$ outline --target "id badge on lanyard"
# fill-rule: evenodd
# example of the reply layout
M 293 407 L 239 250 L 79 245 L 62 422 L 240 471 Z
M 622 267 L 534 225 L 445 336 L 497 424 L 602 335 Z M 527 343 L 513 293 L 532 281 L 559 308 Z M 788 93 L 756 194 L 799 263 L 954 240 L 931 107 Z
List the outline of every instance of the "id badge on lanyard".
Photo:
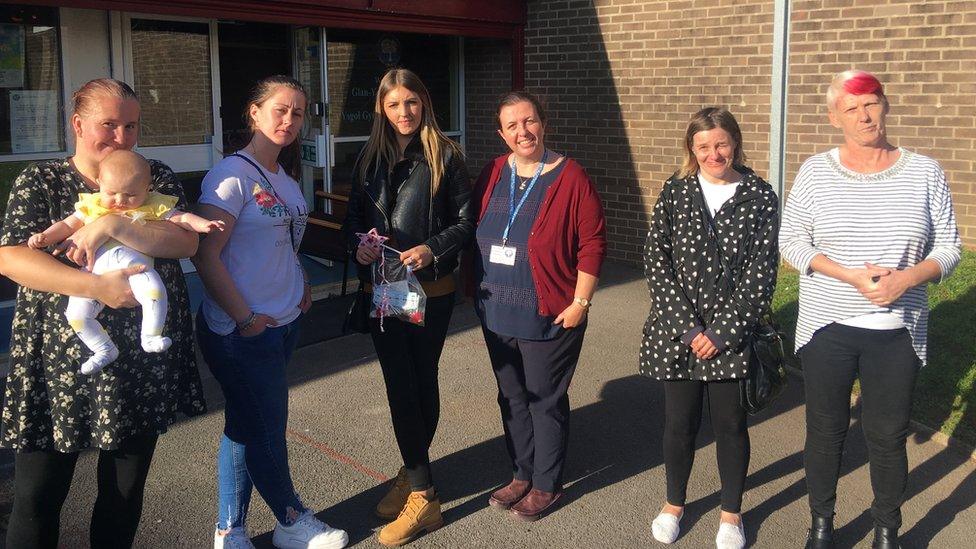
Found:
M 491 263 L 509 266 L 514 266 L 517 252 L 516 247 L 500 245 L 491 245 L 489 260 Z
M 502 245 L 491 245 L 489 259 L 490 263 L 509 266 L 514 266 L 517 254 L 517 248 L 513 246 L 508 246 L 508 235 L 518 213 L 537 182 L 547 161 L 548 151 L 546 150 L 534 175 L 517 204 L 515 202 L 516 168 L 514 157 L 511 165 L 509 217 L 502 236 Z

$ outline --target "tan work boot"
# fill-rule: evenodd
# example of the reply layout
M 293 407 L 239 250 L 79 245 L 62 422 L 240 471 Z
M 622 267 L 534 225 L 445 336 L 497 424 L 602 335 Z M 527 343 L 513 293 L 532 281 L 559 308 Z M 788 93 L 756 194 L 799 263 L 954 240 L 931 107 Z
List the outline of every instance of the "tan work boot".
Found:
M 401 546 L 426 533 L 432 532 L 443 525 L 439 498 L 433 493 L 428 497 L 424 492 L 410 492 L 406 504 L 396 520 L 386 526 L 379 532 L 378 541 L 385 546 Z
M 375 511 L 376 516 L 382 519 L 389 521 L 395 520 L 404 507 L 411 492 L 405 466 L 401 467 L 397 475 L 393 481 L 391 488 L 376 506 Z

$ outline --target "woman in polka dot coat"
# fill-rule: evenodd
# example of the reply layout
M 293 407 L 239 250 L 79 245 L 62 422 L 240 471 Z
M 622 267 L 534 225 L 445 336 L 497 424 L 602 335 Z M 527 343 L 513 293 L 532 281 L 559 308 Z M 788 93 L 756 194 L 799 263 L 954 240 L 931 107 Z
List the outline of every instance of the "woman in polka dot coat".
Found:
M 655 206 L 645 248 L 645 269 L 652 301 L 640 351 L 640 373 L 664 382 L 665 404 L 664 451 L 667 481 L 667 502 L 651 526 L 655 539 L 669 544 L 677 538 L 702 410 L 702 401 L 707 398 L 717 447 L 722 509 L 716 544 L 720 548 L 741 548 L 746 543 L 739 509 L 750 455 L 745 412 L 739 402 L 739 380 L 746 376 L 750 362 L 749 337 L 762 312 L 769 307 L 774 290 L 779 258 L 777 249 L 778 199 L 771 186 L 742 164 L 745 159 L 738 124 L 728 110 L 712 107 L 701 110 L 691 118 L 685 137 L 685 163 L 665 184 Z M 722 253 L 732 274 L 732 281 L 725 277 L 718 253 Z

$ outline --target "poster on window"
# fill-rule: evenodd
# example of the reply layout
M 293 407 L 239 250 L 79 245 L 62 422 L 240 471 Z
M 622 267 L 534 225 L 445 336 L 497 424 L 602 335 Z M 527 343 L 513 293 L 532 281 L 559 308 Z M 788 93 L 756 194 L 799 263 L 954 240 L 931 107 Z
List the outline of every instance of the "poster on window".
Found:
M 23 87 L 24 81 L 24 29 L 21 25 L 0 24 L 0 88 L 16 88 Z
M 9 101 L 10 111 L 10 132 L 12 153 L 34 153 L 60 150 L 59 139 L 58 99 L 57 92 L 52 90 L 19 90 L 10 92 Z

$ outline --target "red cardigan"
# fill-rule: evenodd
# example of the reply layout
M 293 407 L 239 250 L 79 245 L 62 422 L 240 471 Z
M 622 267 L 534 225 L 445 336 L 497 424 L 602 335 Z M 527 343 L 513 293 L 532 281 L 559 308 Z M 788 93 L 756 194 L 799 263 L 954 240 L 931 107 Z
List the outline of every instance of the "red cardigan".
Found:
M 599 196 L 593 184 L 581 166 L 567 157 L 561 173 L 548 189 L 530 233 L 527 252 L 539 303 L 539 315 L 556 316 L 572 303 L 575 292 L 578 270 L 599 277 L 606 248 L 604 210 Z M 509 154 L 503 155 L 486 165 L 481 172 L 475 185 L 474 203 L 477 208 L 477 218 L 480 223 Z

